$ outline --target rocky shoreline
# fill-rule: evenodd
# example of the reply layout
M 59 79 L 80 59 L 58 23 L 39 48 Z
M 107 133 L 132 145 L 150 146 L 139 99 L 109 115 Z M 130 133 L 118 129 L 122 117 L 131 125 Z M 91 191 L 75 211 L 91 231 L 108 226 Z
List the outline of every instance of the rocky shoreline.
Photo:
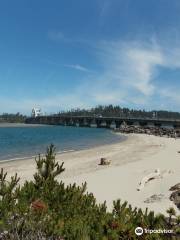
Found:
M 130 126 L 125 123 L 123 123 L 118 129 L 114 129 L 115 132 L 118 132 L 128 134 L 136 133 L 137 134 L 145 134 L 157 136 L 164 137 L 176 138 L 180 138 L 180 129 L 169 128 L 155 127 L 157 126 L 151 127 L 136 126 L 130 125 Z

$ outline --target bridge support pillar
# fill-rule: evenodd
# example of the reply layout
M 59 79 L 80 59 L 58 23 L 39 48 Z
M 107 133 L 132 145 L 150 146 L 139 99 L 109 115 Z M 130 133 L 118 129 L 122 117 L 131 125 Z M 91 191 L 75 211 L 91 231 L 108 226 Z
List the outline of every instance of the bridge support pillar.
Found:
M 136 120 L 133 124 L 133 126 L 140 127 L 140 123 L 137 121 Z
M 84 127 L 88 127 L 89 125 L 86 119 L 84 119 L 82 123 L 83 128 Z
M 77 121 L 75 124 L 76 127 L 79 127 L 80 125 L 79 121 L 78 123 Z
M 112 129 L 116 129 L 116 125 L 115 121 L 112 121 L 110 125 L 111 130 Z
M 90 122 L 90 127 L 95 128 L 97 128 L 97 124 L 95 119 Z
M 152 122 L 148 122 L 147 125 L 147 127 L 155 127 L 155 124 Z
M 97 124 L 96 123 L 92 123 L 91 122 L 90 127 L 95 128 L 97 128 Z
M 100 127 L 107 127 L 107 125 L 106 121 L 102 121 L 100 124 Z

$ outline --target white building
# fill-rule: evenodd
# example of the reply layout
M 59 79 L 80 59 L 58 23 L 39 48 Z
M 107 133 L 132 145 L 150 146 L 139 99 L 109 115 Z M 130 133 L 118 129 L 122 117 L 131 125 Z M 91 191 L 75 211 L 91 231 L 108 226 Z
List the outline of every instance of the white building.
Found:
M 37 108 L 33 108 L 31 114 L 32 118 L 33 117 L 43 116 L 42 115 L 41 109 Z

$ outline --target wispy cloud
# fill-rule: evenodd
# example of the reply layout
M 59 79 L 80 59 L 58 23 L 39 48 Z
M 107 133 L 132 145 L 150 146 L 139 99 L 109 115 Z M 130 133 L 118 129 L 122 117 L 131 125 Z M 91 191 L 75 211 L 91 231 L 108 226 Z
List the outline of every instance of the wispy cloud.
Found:
M 142 107 L 152 107 L 159 108 L 161 104 L 154 100 L 156 99 L 164 97 L 164 100 L 171 97 L 164 93 L 161 91 L 166 87 L 162 85 L 159 89 L 159 80 L 163 81 L 163 76 L 161 72 L 162 68 L 174 70 L 175 69 L 180 69 L 180 46 L 167 46 L 159 44 L 157 40 L 153 38 L 150 42 L 136 41 L 130 41 L 122 42 L 124 41 L 112 42 L 100 42 L 97 53 L 97 57 L 104 70 L 103 72 L 89 80 L 89 87 L 87 82 L 83 90 L 88 89 L 90 98 L 93 98 L 94 102 L 98 104 L 121 104 Z M 180 105 L 178 101 L 179 100 L 178 93 L 174 98 L 172 93 L 171 98 L 178 105 Z M 169 81 L 170 86 L 173 81 Z
M 157 67 L 163 64 L 163 57 L 160 51 L 156 49 L 150 48 L 152 49 L 131 48 L 133 49 L 129 48 L 125 54 L 125 61 L 124 70 L 126 71 L 127 79 L 124 79 L 128 82 L 126 83 L 129 84 L 143 94 L 147 96 L 153 94 L 155 89 L 154 85 L 153 84 L 153 78 Z
M 57 30 L 50 30 L 48 33 L 49 40 L 50 38 L 51 40 L 56 41 L 65 40 L 65 36 L 64 35 L 61 31 Z
M 65 64 L 64 66 L 72 69 L 81 71 L 86 72 L 90 72 L 90 70 L 83 66 L 78 64 Z
M 88 107 L 100 104 L 119 104 L 123 106 L 127 106 L 139 108 L 146 108 L 150 109 L 155 108 L 167 108 L 180 107 L 180 100 L 178 88 L 173 87 L 173 80 L 167 81 L 169 82 L 163 85 L 163 79 L 162 68 L 164 69 L 180 71 L 180 45 L 165 45 L 161 44 L 155 39 L 149 42 L 139 41 L 126 41 L 106 42 L 108 41 L 99 42 L 92 50 L 94 53 L 94 58 L 100 68 L 99 72 L 97 71 L 91 71 L 87 68 L 79 64 L 62 64 L 62 67 L 70 68 L 78 71 L 87 72 L 80 80 L 81 83 L 75 87 L 68 93 L 60 92 L 55 95 L 50 95 L 45 98 L 28 98 L 23 101 L 21 100 L 12 100 L 0 98 L 0 110 L 5 112 L 6 108 L 16 111 L 29 112 L 33 106 L 39 106 L 45 111 L 50 111 L 55 112 L 61 109 L 67 109 L 79 107 Z M 161 80 L 161 85 L 159 88 L 159 80 Z M 54 62 L 49 63 L 54 64 Z
M 152 95 L 154 92 L 153 78 L 156 72 L 157 67 L 163 64 L 164 59 L 160 49 L 156 46 L 151 44 L 146 46 L 144 44 L 136 42 L 117 42 L 113 43 L 104 43 L 104 47 L 102 50 L 102 56 L 105 67 L 105 75 L 109 78 L 110 83 L 114 82 L 121 88 L 133 89 L 146 96 Z
M 83 45 L 81 44 L 86 45 L 89 43 L 89 40 L 84 39 L 79 36 L 73 36 L 75 35 L 68 36 L 63 32 L 60 30 L 49 30 L 47 33 L 47 35 L 48 39 L 52 41 L 53 42 L 65 42 L 69 44 L 74 45 L 82 46 Z

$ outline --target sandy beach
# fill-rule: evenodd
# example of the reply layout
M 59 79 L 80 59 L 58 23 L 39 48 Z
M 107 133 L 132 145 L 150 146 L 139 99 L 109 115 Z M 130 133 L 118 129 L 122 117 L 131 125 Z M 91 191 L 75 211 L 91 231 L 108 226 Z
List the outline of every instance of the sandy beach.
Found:
M 137 206 L 143 209 L 147 208 L 158 213 L 166 213 L 166 210 L 173 205 L 179 215 L 180 212 L 169 198 L 170 194 L 169 188 L 174 185 L 180 182 L 180 153 L 177 152 L 180 150 L 180 139 L 176 139 L 144 135 L 132 134 L 124 141 L 116 144 L 106 145 L 90 149 L 73 152 L 64 153 L 57 155 L 57 160 L 60 162 L 64 161 L 65 172 L 58 178 L 68 184 L 76 182 L 79 185 L 86 181 L 87 182 L 88 192 L 92 192 L 100 204 L 106 200 L 109 211 L 112 208 L 113 200 L 120 199 L 123 201 L 127 200 L 133 207 Z M 21 178 L 21 182 L 32 179 L 35 171 L 35 163 L 34 159 L 26 159 L 0 163 L 0 167 L 5 169 L 11 177 L 16 171 Z M 137 191 L 140 181 L 146 176 L 157 169 L 159 169 L 160 173 L 160 177 L 150 181 L 139 191 Z M 111 164 L 107 166 L 100 166 L 99 164 L 101 156 L 111 160 Z

